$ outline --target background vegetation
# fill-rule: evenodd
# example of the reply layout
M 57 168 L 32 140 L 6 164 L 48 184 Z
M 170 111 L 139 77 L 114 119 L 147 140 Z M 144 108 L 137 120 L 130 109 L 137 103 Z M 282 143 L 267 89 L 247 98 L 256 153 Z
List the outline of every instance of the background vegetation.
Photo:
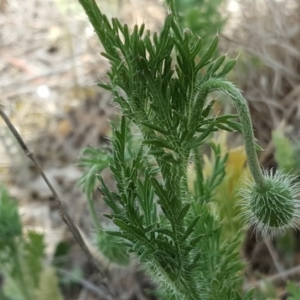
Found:
M 0 3 L 0 68 L 1 106 L 7 113 L 39 160 L 56 187 L 76 223 L 84 234 L 86 241 L 99 261 L 108 281 L 121 299 L 154 299 L 154 295 L 144 292 L 154 286 L 135 264 L 119 269 L 102 257 L 96 247 L 103 242 L 99 238 L 95 224 L 107 210 L 98 192 L 88 191 L 88 199 L 94 198 L 94 223 L 89 214 L 86 197 L 76 185 L 83 171 L 77 167 L 79 154 L 86 145 L 107 147 L 107 137 L 111 136 L 108 119 L 114 121 L 118 109 L 110 104 L 110 94 L 92 85 L 100 80 L 105 81 L 108 64 L 98 53 L 102 51 L 84 14 L 76 1 L 44 1 L 34 6 L 32 1 L 1 1 Z M 230 49 L 228 56 L 234 58 L 240 56 L 231 78 L 244 93 L 244 97 L 249 100 L 256 136 L 264 150 L 260 158 L 261 164 L 268 168 L 273 167 L 299 175 L 299 83 L 300 79 L 299 28 L 299 1 L 251 0 L 238 1 L 238 11 L 227 11 L 228 5 L 234 9 L 234 4 L 223 1 L 178 1 L 183 24 L 208 40 L 218 31 L 220 38 L 219 52 L 223 53 Z M 59 292 L 64 299 L 104 299 L 100 283 L 102 279 L 95 275 L 81 250 L 77 246 L 57 215 L 57 208 L 49 205 L 47 200 L 52 196 L 37 177 L 37 171 L 24 156 L 5 126 L 1 122 L 1 178 L 12 198 L 16 199 L 21 217 L 23 235 L 18 245 L 18 254 L 22 259 L 21 274 L 50 276 L 54 286 L 59 286 Z M 259 240 L 244 230 L 239 235 L 240 243 L 238 249 L 247 262 L 244 288 L 257 287 L 257 299 L 285 299 L 287 290 L 297 296 L 296 284 L 289 283 L 285 288 L 286 278 L 298 282 L 299 262 L 299 232 L 290 232 L 282 238 L 274 240 Z M 213 139 L 221 145 L 222 154 L 229 152 L 226 168 L 226 177 L 217 191 L 217 199 L 222 205 L 219 212 L 229 221 L 224 223 L 223 239 L 231 238 L 241 226 L 234 213 L 229 208 L 238 200 L 233 191 L 240 178 L 249 176 L 245 165 L 245 156 L 240 137 L 220 134 Z M 106 1 L 105 11 L 132 25 L 144 21 L 152 30 L 159 30 L 166 12 L 164 3 L 148 1 Z M 27 262 L 31 256 L 32 242 L 37 252 L 36 262 L 29 264 L 39 266 L 38 256 L 43 262 L 43 266 L 31 271 Z M 3 282 L 15 283 L 20 289 L 22 278 L 2 271 Z M 213 106 L 214 112 L 233 110 L 224 97 Z M 43 279 L 38 283 L 28 283 L 29 291 L 37 297 L 37 291 L 43 289 Z M 204 170 L 209 174 L 214 158 L 207 154 Z M 115 188 L 110 173 L 106 170 L 103 175 L 110 186 Z M 7 286 L 3 283 L 3 294 L 12 296 Z M 1 203 L 8 200 L 7 192 L 2 192 Z M 15 267 L 16 259 L 8 265 L 12 271 Z M 10 246 L 6 237 L 4 244 Z

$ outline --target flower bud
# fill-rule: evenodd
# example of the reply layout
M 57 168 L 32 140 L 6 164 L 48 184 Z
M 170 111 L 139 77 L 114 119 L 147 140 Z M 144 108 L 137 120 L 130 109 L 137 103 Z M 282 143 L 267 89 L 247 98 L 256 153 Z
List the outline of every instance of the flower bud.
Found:
M 269 235 L 273 236 L 283 233 L 290 228 L 298 228 L 300 224 L 300 202 L 298 198 L 300 194 L 300 187 L 295 181 L 295 177 L 290 175 L 284 174 L 279 171 L 274 172 L 270 171 L 269 172 L 265 171 L 264 173 L 265 183 L 263 187 L 254 181 L 250 182 L 240 190 L 240 193 L 243 198 L 242 204 L 244 211 L 242 214 L 246 221 L 253 225 L 257 230 L 261 232 L 263 236 Z

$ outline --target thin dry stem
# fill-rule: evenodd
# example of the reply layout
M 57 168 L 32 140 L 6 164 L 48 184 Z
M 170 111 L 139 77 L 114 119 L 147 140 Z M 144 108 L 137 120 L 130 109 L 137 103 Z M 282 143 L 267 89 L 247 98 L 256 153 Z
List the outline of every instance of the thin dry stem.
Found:
M 104 278 L 104 275 L 101 270 L 98 264 L 94 259 L 84 241 L 77 227 L 74 223 L 66 210 L 63 205 L 58 195 L 39 164 L 36 160 L 32 152 L 30 151 L 20 135 L 19 134 L 4 112 L 0 108 L 0 114 L 2 118 L 14 136 L 24 152 L 27 157 L 32 160 L 32 161 L 37 168 L 40 174 L 51 191 L 53 196 L 53 198 L 49 201 L 55 201 L 58 205 L 60 215 L 62 219 L 66 224 L 69 228 L 78 244 L 79 244 L 81 248 L 96 271 Z M 111 293 L 108 289 L 106 283 L 102 282 L 102 284 L 106 291 L 109 296 Z M 112 299 L 111 297 L 106 299 Z
M 297 266 L 276 274 L 262 279 L 253 283 L 254 282 L 248 282 L 248 283 L 244 285 L 243 290 L 246 291 L 250 289 L 251 288 L 256 288 L 260 286 L 265 282 L 270 282 L 270 283 L 274 282 L 278 280 L 287 279 L 292 276 L 300 273 L 300 265 Z
M 279 274 L 285 270 L 283 268 L 279 261 L 278 256 L 278 254 L 272 243 L 270 238 L 269 237 L 264 239 L 264 242 L 266 246 L 273 261 L 277 271 Z M 283 277 L 282 279 L 284 279 Z

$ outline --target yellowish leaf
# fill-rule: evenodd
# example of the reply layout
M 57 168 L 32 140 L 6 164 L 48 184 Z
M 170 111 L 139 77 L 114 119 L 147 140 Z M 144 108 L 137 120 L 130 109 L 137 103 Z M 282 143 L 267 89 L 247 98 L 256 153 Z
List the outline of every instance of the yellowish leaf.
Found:
M 58 280 L 56 275 L 55 270 L 53 267 L 47 266 L 49 267 L 45 267 L 40 276 L 39 286 L 37 290 L 35 292 L 36 300 L 63 300 L 63 298 L 59 290 L 58 285 Z

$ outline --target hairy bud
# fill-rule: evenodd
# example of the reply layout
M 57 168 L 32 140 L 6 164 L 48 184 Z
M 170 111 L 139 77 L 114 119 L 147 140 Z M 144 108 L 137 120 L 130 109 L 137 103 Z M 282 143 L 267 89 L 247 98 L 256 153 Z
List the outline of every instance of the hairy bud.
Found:
M 264 171 L 265 184 L 263 188 L 254 181 L 249 183 L 239 191 L 243 199 L 242 204 L 244 211 L 242 214 L 246 221 L 253 225 L 257 230 L 261 232 L 263 236 L 269 235 L 273 236 L 283 233 L 290 228 L 298 228 L 300 224 L 300 201 L 297 199 L 300 194 L 300 187 L 295 181 L 295 177 L 290 175 L 284 174 L 278 171 L 274 172 L 270 171 Z

